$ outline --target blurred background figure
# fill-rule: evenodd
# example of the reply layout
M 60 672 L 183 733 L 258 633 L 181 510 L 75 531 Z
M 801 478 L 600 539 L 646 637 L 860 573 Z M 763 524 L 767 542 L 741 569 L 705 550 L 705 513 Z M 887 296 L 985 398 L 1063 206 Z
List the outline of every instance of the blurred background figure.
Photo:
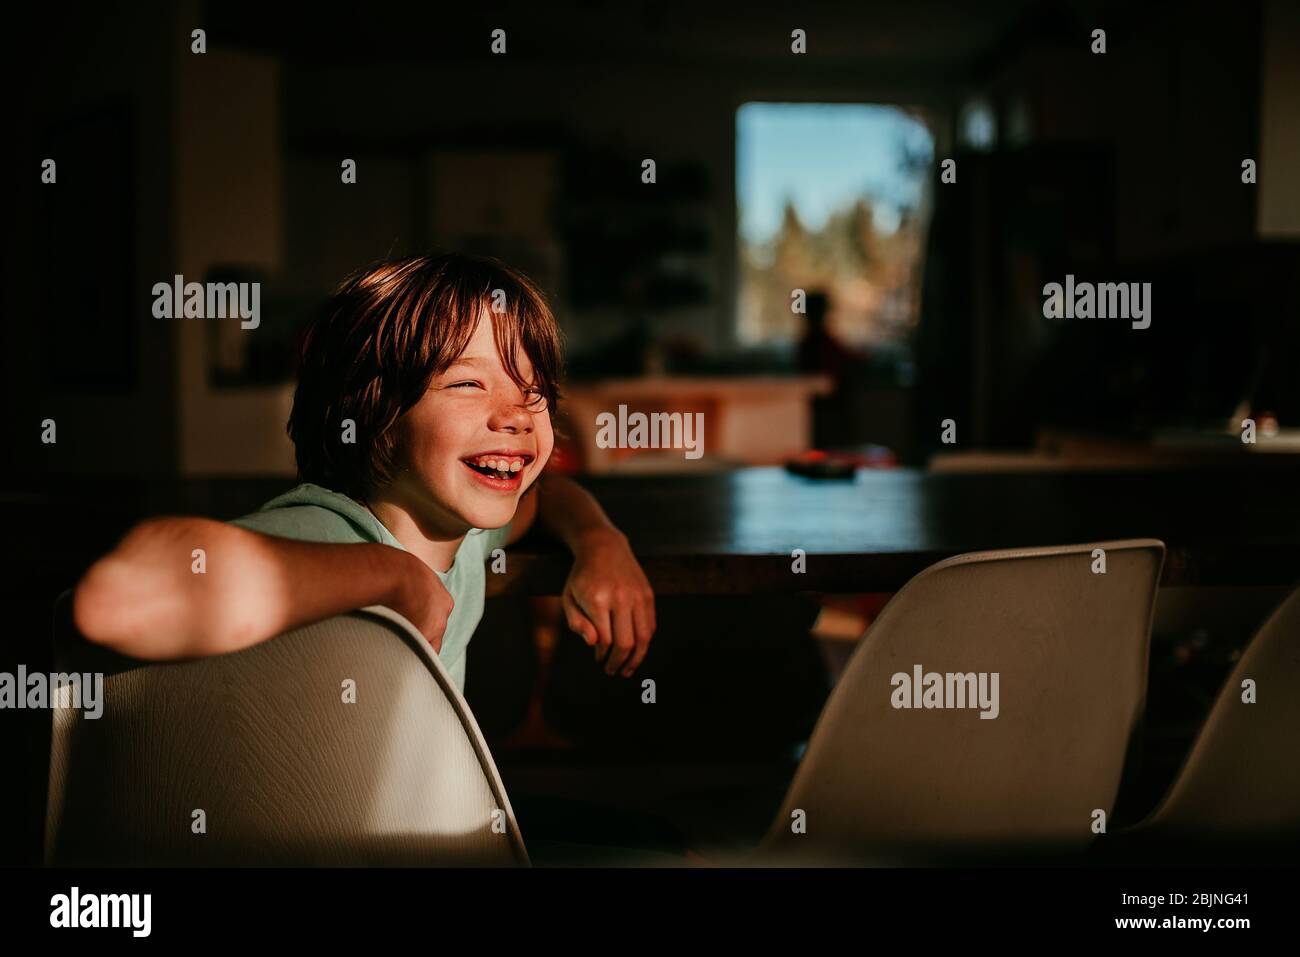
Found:
M 855 349 L 840 341 L 827 324 L 832 302 L 827 292 L 819 290 L 808 293 L 806 303 L 805 330 L 797 345 L 796 364 L 800 372 L 825 374 L 832 380 L 832 391 L 813 400 L 813 442 L 816 447 L 826 449 L 850 443 L 854 436 L 851 410 L 844 402 L 846 383 L 854 377 L 868 358 L 866 353 Z

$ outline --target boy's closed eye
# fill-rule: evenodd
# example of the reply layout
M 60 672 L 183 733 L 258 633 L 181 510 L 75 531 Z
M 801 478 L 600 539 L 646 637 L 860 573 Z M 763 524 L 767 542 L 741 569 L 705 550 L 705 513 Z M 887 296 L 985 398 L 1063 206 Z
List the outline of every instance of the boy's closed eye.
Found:
M 545 394 L 543 390 L 539 388 L 530 386 L 524 389 L 524 393 L 527 398 L 527 405 L 531 406 L 539 404 L 545 400 Z M 446 388 L 456 389 L 464 387 L 472 387 L 485 388 L 482 382 L 475 380 L 465 380 L 449 384 Z

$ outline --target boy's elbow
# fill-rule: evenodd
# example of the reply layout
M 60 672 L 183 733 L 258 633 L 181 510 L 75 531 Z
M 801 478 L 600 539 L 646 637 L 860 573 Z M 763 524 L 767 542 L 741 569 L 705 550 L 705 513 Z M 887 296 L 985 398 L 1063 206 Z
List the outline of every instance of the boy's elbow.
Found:
M 181 632 L 189 632 L 189 622 L 176 619 L 185 609 L 178 606 L 178 595 L 166 576 L 158 575 L 154 553 L 160 541 L 173 532 L 167 526 L 182 519 L 150 519 L 135 526 L 114 550 L 91 565 L 75 586 L 72 597 L 72 621 L 79 634 L 89 641 L 135 657 L 169 657 L 166 647 L 159 647 L 155 623 L 165 616 Z
M 77 632 L 88 641 L 119 649 L 132 643 L 133 633 L 130 608 L 120 584 L 125 571 L 111 555 L 91 566 L 74 588 L 72 599 L 72 619 Z
M 188 657 L 209 653 L 203 650 L 216 642 L 203 629 L 195 627 L 195 616 L 185 601 L 165 592 L 146 595 L 130 580 L 134 569 L 110 556 L 93 566 L 75 587 L 73 594 L 72 619 L 78 633 L 86 640 L 126 656 L 146 660 L 164 660 Z

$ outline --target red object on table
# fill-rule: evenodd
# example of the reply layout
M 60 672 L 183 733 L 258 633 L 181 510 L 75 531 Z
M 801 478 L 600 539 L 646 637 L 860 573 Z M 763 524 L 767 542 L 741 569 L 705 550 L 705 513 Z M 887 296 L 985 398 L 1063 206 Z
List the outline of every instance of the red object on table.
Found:
M 895 468 L 899 464 L 896 455 L 885 446 L 867 446 L 861 451 L 836 451 L 816 449 L 809 450 L 786 461 L 786 469 L 796 474 L 817 478 L 850 478 L 859 468 Z

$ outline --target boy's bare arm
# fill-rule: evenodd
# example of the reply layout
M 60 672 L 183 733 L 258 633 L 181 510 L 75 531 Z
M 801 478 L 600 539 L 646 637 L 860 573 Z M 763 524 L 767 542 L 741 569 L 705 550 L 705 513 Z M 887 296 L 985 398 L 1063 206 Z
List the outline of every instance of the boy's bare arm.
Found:
M 383 544 L 327 544 L 284 539 L 203 518 L 168 517 L 147 520 L 134 527 L 112 552 L 91 566 L 74 592 L 73 620 L 84 637 L 134 657 L 157 660 L 198 657 L 235 651 L 312 622 L 370 604 L 385 604 L 407 617 L 438 650 L 453 600 L 428 565 L 408 552 Z M 193 551 L 204 549 L 204 571 L 197 571 Z

